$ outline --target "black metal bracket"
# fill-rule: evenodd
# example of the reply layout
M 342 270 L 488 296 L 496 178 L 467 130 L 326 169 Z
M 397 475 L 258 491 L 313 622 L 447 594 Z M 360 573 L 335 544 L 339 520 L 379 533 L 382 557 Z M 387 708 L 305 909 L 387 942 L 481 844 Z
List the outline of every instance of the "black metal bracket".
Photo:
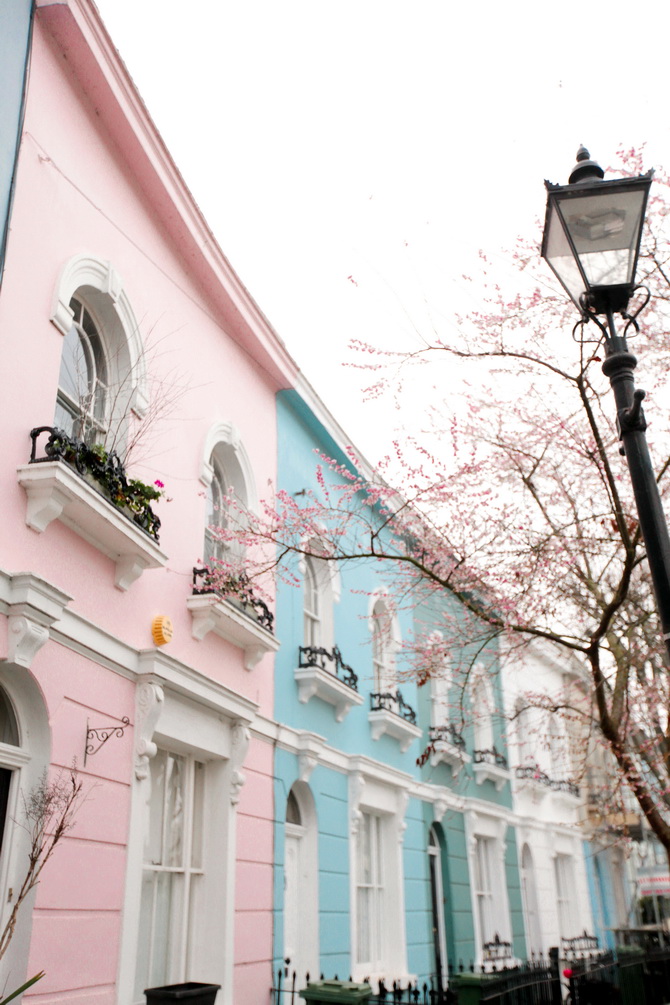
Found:
M 86 765 L 87 757 L 96 754 L 107 741 L 113 736 L 120 738 L 124 735 L 125 730 L 130 724 L 130 719 L 125 715 L 121 720 L 121 725 L 92 728 L 87 721 L 86 741 L 84 757 L 84 765 Z

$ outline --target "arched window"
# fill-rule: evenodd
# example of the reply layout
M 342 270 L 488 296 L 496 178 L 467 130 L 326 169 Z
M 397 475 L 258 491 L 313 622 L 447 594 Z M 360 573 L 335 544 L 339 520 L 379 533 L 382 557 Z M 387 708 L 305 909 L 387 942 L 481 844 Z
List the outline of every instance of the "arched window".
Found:
M 6 924 L 13 906 L 9 891 L 17 891 L 25 880 L 29 860 L 31 837 L 24 819 L 24 803 L 39 786 L 49 762 L 50 732 L 43 697 L 31 675 L 9 663 L 0 669 L 0 931 Z M 16 986 L 26 977 L 33 918 L 33 893 L 18 912 L 16 928 L 7 952 L 0 963 L 0 984 Z
M 119 276 L 107 262 L 85 255 L 75 257 L 65 266 L 58 283 L 55 308 L 51 320 L 63 337 L 54 424 L 71 436 L 91 444 L 98 443 L 122 456 L 127 446 L 132 414 L 139 418 L 144 416 L 148 407 L 144 354 L 138 326 Z
M 227 523 L 226 500 L 227 490 L 225 473 L 218 459 L 213 456 L 211 461 L 212 473 L 212 479 L 207 488 L 206 526 L 205 530 L 204 560 L 207 565 L 223 559 L 227 550 L 227 545 L 216 532 L 226 528 Z
M 442 870 L 442 849 L 436 828 L 432 826 L 429 832 L 428 849 L 431 889 L 432 925 L 435 962 L 435 972 L 440 975 L 442 988 L 446 988 L 447 978 L 447 954 L 445 928 L 445 906 L 446 902 Z
M 322 610 L 321 597 L 319 588 L 318 575 L 314 560 L 309 556 L 304 559 L 305 572 L 304 577 L 304 606 L 303 610 L 304 638 L 304 646 L 317 647 L 322 646 Z
M 283 907 L 284 957 L 291 972 L 295 971 L 299 988 L 305 987 L 307 974 L 313 975 L 318 972 L 319 946 L 318 930 L 317 833 L 317 822 L 313 796 L 306 782 L 298 781 L 292 786 L 287 799 L 284 844 L 284 902 Z
M 8 811 L 12 778 L 14 771 L 11 767 L 5 766 L 2 762 L 2 748 L 6 746 L 15 748 L 20 747 L 18 723 L 9 699 L 5 691 L 0 687 L 0 855 L 4 847 L 8 818 Z
M 396 684 L 396 672 L 395 657 L 396 647 L 393 635 L 393 621 L 386 602 L 382 599 L 377 599 L 374 605 L 372 613 L 372 635 L 374 688 L 377 693 L 384 693 L 391 692 Z
M 104 344 L 97 326 L 90 312 L 80 300 L 73 296 L 70 305 L 74 315 L 72 325 L 64 339 L 61 360 L 55 418 L 55 425 L 74 438 L 84 440 L 89 443 L 104 442 L 108 421 L 108 368 Z
M 492 683 L 484 671 L 477 671 L 472 685 L 472 701 L 474 732 L 474 746 L 476 750 L 490 750 L 494 748 L 493 720 L 494 704 Z
M 243 546 L 235 540 L 228 540 L 219 532 L 242 528 L 245 508 L 256 509 L 256 503 L 252 470 L 236 429 L 229 423 L 219 423 L 211 429 L 206 439 L 201 479 L 206 488 L 206 506 L 203 557 L 205 564 L 209 566 L 239 559 L 243 553 Z M 231 511 L 230 500 L 235 500 Z
M 303 576 L 303 646 L 314 647 L 331 651 L 335 643 L 334 632 L 334 603 L 339 597 L 339 581 L 336 567 L 325 559 L 318 557 L 321 548 L 319 540 L 310 540 L 305 548 L 312 553 L 304 556 L 299 566 Z

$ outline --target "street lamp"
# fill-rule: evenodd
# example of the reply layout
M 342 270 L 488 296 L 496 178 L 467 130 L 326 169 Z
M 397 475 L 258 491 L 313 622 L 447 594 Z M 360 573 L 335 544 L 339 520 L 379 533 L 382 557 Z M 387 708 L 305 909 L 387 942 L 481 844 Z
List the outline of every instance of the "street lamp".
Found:
M 635 288 L 635 277 L 647 200 L 653 172 L 636 177 L 604 181 L 604 172 L 582 145 L 567 185 L 560 186 L 545 182 L 548 193 L 545 226 L 541 253 L 582 315 L 582 321 L 594 321 L 603 332 L 606 357 L 602 367 L 612 386 L 617 408 L 617 426 L 629 469 L 666 648 L 670 657 L 670 538 L 648 449 L 645 432 L 647 425 L 641 404 L 646 392 L 634 388 L 634 370 L 638 360 L 628 349 L 625 335 L 631 325 L 637 330 L 636 315 L 627 314 L 628 305 Z M 614 317 L 618 312 L 626 322 L 622 334 L 617 333 Z

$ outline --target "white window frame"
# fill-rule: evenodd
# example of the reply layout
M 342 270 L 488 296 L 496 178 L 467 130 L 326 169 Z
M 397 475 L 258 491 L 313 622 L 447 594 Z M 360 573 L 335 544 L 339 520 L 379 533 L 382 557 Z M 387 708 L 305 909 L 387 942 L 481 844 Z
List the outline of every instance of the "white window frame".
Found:
M 25 877 L 30 845 L 30 834 L 22 824 L 23 811 L 22 800 L 39 782 L 50 761 L 51 734 L 43 696 L 32 675 L 22 666 L 8 662 L 0 667 L 0 684 L 7 696 L 15 716 L 19 733 L 19 745 L 0 743 L 0 765 L 12 772 L 8 798 L 2 854 L 0 858 L 0 930 L 6 923 L 13 907 L 8 890 L 18 891 Z M 0 964 L 0 986 L 9 988 L 20 985 L 27 977 L 33 918 L 33 907 L 36 891 L 32 891 L 18 913 L 17 925 L 10 945 Z
M 395 658 L 398 647 L 398 634 L 394 618 L 389 608 L 387 600 L 382 596 L 376 596 L 372 606 L 371 617 L 373 684 L 376 693 L 392 693 L 397 686 L 397 675 Z
M 349 779 L 349 800 L 351 831 L 350 852 L 351 954 L 353 979 L 360 981 L 367 976 L 372 980 L 407 981 L 410 976 L 407 971 L 404 897 L 403 842 L 408 791 L 361 770 L 354 770 Z M 371 889 L 375 913 L 372 920 L 371 945 L 376 941 L 377 959 L 365 961 L 359 959 L 360 942 L 359 937 L 359 889 Z M 362 839 L 361 826 L 366 827 L 365 821 L 370 822 L 376 837 L 375 863 L 377 868 L 373 883 L 359 886 L 360 843 Z
M 296 874 L 291 878 L 295 885 L 293 891 L 288 888 L 288 878 L 285 871 L 283 911 L 284 937 L 284 958 L 290 958 L 290 972 L 296 971 L 298 982 L 302 982 L 308 972 L 313 980 L 319 972 L 319 904 L 318 879 L 318 825 L 314 799 L 310 788 L 306 782 L 299 780 L 294 783 L 290 791 L 298 807 L 300 823 L 285 821 L 285 838 L 293 839 L 297 851 Z M 295 900 L 295 916 L 292 920 L 295 926 L 296 932 L 287 931 L 287 918 L 292 909 L 291 898 Z M 295 937 L 296 947 L 290 945 L 292 933 Z M 286 850 L 283 864 L 286 871 Z M 302 988 L 305 984 L 299 983 L 297 987 Z
M 210 527 L 225 526 L 227 515 L 223 499 L 218 502 L 221 507 L 220 518 L 210 524 L 207 509 L 211 495 L 216 493 L 212 486 L 218 482 L 224 496 L 234 496 L 244 508 L 255 514 L 258 510 L 258 501 L 255 479 L 250 459 L 244 446 L 240 432 L 233 422 L 219 421 L 212 425 L 205 436 L 201 458 L 200 481 L 205 488 L 207 501 L 204 517 L 204 538 L 202 560 L 206 565 L 211 559 L 235 562 L 243 557 L 243 547 L 218 540 Z
M 429 838 L 427 850 L 429 858 L 429 880 L 432 884 L 432 874 L 430 870 L 430 861 L 434 862 L 435 892 L 431 891 L 431 897 L 435 894 L 437 921 L 437 935 L 439 942 L 442 968 L 440 976 L 442 989 L 447 988 L 448 976 L 448 961 L 446 937 L 444 905 L 445 901 L 444 880 L 442 869 L 442 846 L 435 826 L 431 826 L 429 830 Z
M 148 951 L 147 969 L 135 991 L 135 1005 L 144 1005 L 143 988 L 183 982 L 193 970 L 194 942 L 197 934 L 193 916 L 199 911 L 205 872 L 202 861 L 203 841 L 206 825 L 205 773 L 206 765 L 191 754 L 180 753 L 163 748 L 158 750 L 151 764 L 152 775 L 160 762 L 168 763 L 170 759 L 182 766 L 184 774 L 180 861 L 171 863 L 143 861 L 143 905 L 146 880 L 150 877 L 152 884 L 149 928 L 141 931 L 137 954 L 139 959 L 141 947 L 146 946 Z M 162 877 L 166 877 L 172 888 L 180 889 L 181 908 L 169 922 L 166 968 L 162 973 L 155 973 L 154 961 L 156 941 L 158 888 Z M 169 823 L 169 786 L 165 784 L 161 812 L 160 858 L 165 859 Z M 155 821 L 150 818 L 149 828 Z M 197 854 L 198 862 L 193 861 Z
M 559 852 L 554 857 L 554 876 L 559 933 L 561 939 L 568 939 L 576 937 L 579 933 L 580 927 L 576 919 L 574 895 L 575 887 L 575 869 L 574 856 Z
M 536 955 L 543 952 L 543 945 L 541 920 L 537 891 L 537 882 L 535 864 L 533 853 L 528 842 L 524 842 L 521 850 L 520 863 L 520 871 L 523 911 L 527 953 Z
M 233 982 L 237 803 L 244 778 L 242 767 L 249 740 L 248 726 L 257 711 L 256 703 L 201 675 L 194 676 L 191 669 L 153 649 L 143 656 L 137 681 L 135 720 L 135 772 L 132 787 L 123 922 L 116 1002 L 126 1005 L 134 1000 L 137 947 L 141 936 L 141 890 L 151 782 L 149 762 L 159 748 L 185 754 L 205 764 L 206 824 L 203 835 L 203 869 L 208 881 L 202 887 L 196 931 L 193 940 L 194 953 L 186 979 L 210 981 L 221 985 L 221 1000 L 231 1002 Z
M 466 832 L 468 843 L 471 896 L 476 948 L 476 962 L 480 965 L 484 963 L 484 943 L 492 941 L 497 934 L 502 942 L 513 943 L 505 858 L 506 852 L 505 838 L 508 824 L 506 818 L 466 809 L 465 816 Z M 479 868 L 482 861 L 489 867 L 483 876 Z M 487 855 L 488 859 L 480 859 L 479 855 Z
M 385 880 L 383 834 L 383 820 L 381 815 L 362 810 L 357 844 L 356 879 L 357 943 L 356 947 L 355 966 L 370 972 L 380 972 L 384 969 L 385 959 L 383 944 L 385 893 Z M 365 861 L 369 861 L 369 877 L 362 875 Z M 367 955 L 361 952 L 363 943 L 369 947 Z M 363 926 L 362 917 L 364 913 L 367 918 L 367 925 Z M 362 909 L 365 900 L 366 910 Z
M 91 315 L 97 327 L 108 365 L 109 400 L 107 406 L 106 423 L 108 436 L 112 440 L 107 444 L 123 454 L 131 412 L 140 420 L 146 415 L 149 403 L 145 356 L 139 326 L 120 275 L 109 262 L 87 253 L 73 257 L 66 263 L 57 282 L 50 321 L 63 336 L 67 336 L 73 326 L 74 314 L 71 303 L 73 297 L 82 302 Z

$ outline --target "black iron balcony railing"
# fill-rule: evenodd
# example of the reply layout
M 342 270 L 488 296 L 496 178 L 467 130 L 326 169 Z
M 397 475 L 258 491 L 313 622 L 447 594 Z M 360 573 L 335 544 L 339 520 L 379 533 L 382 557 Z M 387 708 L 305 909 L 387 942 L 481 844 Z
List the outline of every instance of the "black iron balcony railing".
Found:
M 553 779 L 537 765 L 530 765 L 516 766 L 515 773 L 516 777 L 523 780 L 531 780 L 543 785 L 555 791 L 564 792 L 579 798 L 580 793 L 580 789 L 578 785 L 570 780 L 564 779 L 559 780 Z
M 432 744 L 436 742 L 446 742 L 463 750 L 466 746 L 465 741 L 456 727 L 451 723 L 448 723 L 429 727 L 429 739 Z
M 495 747 L 489 749 L 479 750 L 473 750 L 473 760 L 475 764 L 484 763 L 507 769 L 508 765 L 507 758 L 502 754 L 497 751 Z
M 550 784 L 553 791 L 564 792 L 579 798 L 580 792 L 580 787 L 575 783 L 566 779 L 552 779 Z
M 511 942 L 501 940 L 497 932 L 493 940 L 483 943 L 483 957 L 486 962 L 497 962 L 511 959 L 513 955 Z
M 371 693 L 370 697 L 371 701 L 371 711 L 378 711 L 385 710 L 395 714 L 412 724 L 416 726 L 416 714 L 413 708 L 405 702 L 399 689 L 394 693 L 389 692 L 383 693 Z
M 243 573 L 236 576 L 223 577 L 207 567 L 193 567 L 192 593 L 196 595 L 215 594 L 225 599 L 269 632 L 273 633 L 274 616 L 265 602 L 254 593 L 247 576 Z
M 108 451 L 99 444 L 89 444 L 71 437 L 56 427 L 42 426 L 33 428 L 30 433 L 32 444 L 30 463 L 43 463 L 56 460 L 63 462 L 76 472 L 130 520 L 155 541 L 159 540 L 160 520 L 149 504 L 163 494 L 161 488 L 144 483 L 136 479 L 127 479 L 125 468 L 115 451 Z M 50 434 L 43 448 L 43 455 L 38 457 L 38 438 L 45 433 Z
M 352 668 L 344 662 L 338 646 L 334 646 L 331 650 L 316 646 L 299 646 L 299 668 L 317 668 L 329 673 L 354 690 L 358 692 L 358 678 Z

